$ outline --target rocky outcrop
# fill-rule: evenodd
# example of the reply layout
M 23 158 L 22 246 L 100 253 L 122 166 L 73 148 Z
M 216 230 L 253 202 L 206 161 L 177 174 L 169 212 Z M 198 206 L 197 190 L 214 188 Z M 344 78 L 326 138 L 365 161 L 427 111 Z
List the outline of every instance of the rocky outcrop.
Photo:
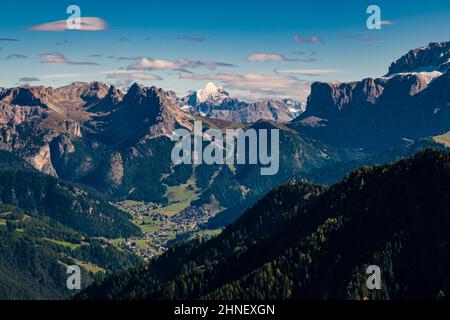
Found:
M 122 183 L 122 179 L 124 174 L 124 170 L 123 161 L 120 153 L 116 152 L 111 156 L 110 161 L 110 169 L 107 174 L 107 180 L 115 186 L 117 187 L 118 186 Z
M 42 146 L 37 153 L 27 159 L 27 160 L 33 167 L 42 172 L 50 175 L 57 176 L 56 172 L 52 164 L 51 159 L 51 155 L 50 148 L 48 144 L 47 144 L 43 146 Z
M 427 46 L 418 48 L 411 50 L 406 54 L 391 64 L 387 76 L 392 75 L 397 73 L 401 73 L 427 71 L 437 71 L 444 72 L 448 70 L 450 65 L 450 42 L 433 42 Z
M 96 117 L 95 121 L 102 124 L 99 131 L 95 133 L 95 136 L 108 145 L 114 145 L 126 148 L 133 145 L 141 140 L 155 137 L 164 136 L 170 137 L 174 129 L 179 126 L 190 128 L 193 117 L 179 109 L 172 101 L 163 90 L 155 87 L 143 87 L 136 83 L 131 86 L 121 102 L 110 113 Z
M 114 111 L 119 104 L 123 100 L 124 94 L 121 90 L 117 89 L 115 86 L 111 86 L 108 90 L 107 94 L 103 97 L 95 101 L 95 103 L 91 103 L 88 109 L 88 111 L 96 113 L 98 112 L 102 113 L 103 112 L 109 112 Z
M 109 90 L 109 86 L 100 82 L 95 81 L 90 83 L 80 82 L 75 82 L 67 86 L 61 87 L 55 90 L 56 92 L 65 98 L 65 100 L 72 101 L 80 100 L 84 101 L 87 106 L 91 104 L 95 103 L 106 96 Z
M 340 83 L 331 83 L 315 82 L 311 87 L 311 93 L 308 99 L 306 111 L 292 122 L 292 126 L 303 135 L 322 140 L 334 144 L 353 147 L 362 147 L 379 146 L 403 138 L 417 138 L 440 134 L 450 130 L 450 69 L 444 73 L 435 70 L 430 72 L 417 72 L 418 68 L 435 65 L 447 59 L 446 53 L 449 47 L 449 42 L 431 44 L 427 47 L 413 50 L 393 64 L 390 69 L 391 76 L 374 79 L 370 78 L 359 81 Z M 409 70 L 414 72 L 405 72 Z

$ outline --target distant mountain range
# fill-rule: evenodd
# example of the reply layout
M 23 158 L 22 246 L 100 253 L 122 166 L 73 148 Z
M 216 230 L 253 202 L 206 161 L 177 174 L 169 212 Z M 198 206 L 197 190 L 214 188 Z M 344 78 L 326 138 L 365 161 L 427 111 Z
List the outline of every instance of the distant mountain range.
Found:
M 251 103 L 243 101 L 230 97 L 229 93 L 223 89 L 218 87 L 214 83 L 208 82 L 205 87 L 199 90 L 195 91 L 181 99 L 176 98 L 172 92 L 171 97 L 176 99 L 181 109 L 192 114 L 235 122 L 248 123 L 252 123 L 262 119 L 280 122 L 288 122 L 304 111 L 304 105 L 300 102 L 291 99 L 275 100 L 267 100 Z
M 0 123 L 0 149 L 11 151 L 27 160 L 32 166 L 41 171 L 70 181 L 89 185 L 106 194 L 117 198 L 144 199 L 150 201 L 163 201 L 166 188 L 165 183 L 183 183 L 192 176 L 196 176 L 199 188 L 203 191 L 200 202 L 209 202 L 212 196 L 226 208 L 243 200 L 261 196 L 279 183 L 293 176 L 338 160 L 353 159 L 358 153 L 328 146 L 316 141 L 305 140 L 294 131 L 279 122 L 260 120 L 252 125 L 201 116 L 185 112 L 173 101 L 173 95 L 155 87 L 149 88 L 134 84 L 124 93 L 111 86 L 97 82 L 87 83 L 77 83 L 57 89 L 40 87 L 22 87 L 3 90 L 0 96 L 0 107 L 3 111 Z M 253 128 L 258 129 L 278 128 L 282 132 L 280 136 L 283 155 L 279 174 L 269 178 L 264 178 L 254 174 L 260 167 L 240 165 L 234 172 L 227 166 L 173 166 L 170 156 L 174 143 L 169 139 L 175 127 L 183 127 L 191 130 L 195 120 L 201 120 L 205 128 L 215 128 L 221 130 L 228 128 Z M 211 92 L 200 91 L 200 99 L 212 99 Z M 186 172 L 180 177 L 179 170 Z M 224 95 L 220 89 L 218 95 Z

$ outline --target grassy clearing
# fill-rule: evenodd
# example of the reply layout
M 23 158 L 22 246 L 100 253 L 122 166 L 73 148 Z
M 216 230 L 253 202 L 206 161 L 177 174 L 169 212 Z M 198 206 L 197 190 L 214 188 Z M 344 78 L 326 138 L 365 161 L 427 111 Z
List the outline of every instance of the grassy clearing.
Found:
M 165 196 L 170 201 L 168 206 L 158 208 L 152 211 L 157 213 L 169 216 L 175 215 L 190 205 L 191 201 L 197 200 L 199 198 L 199 194 L 196 186 L 195 179 L 191 178 L 186 182 L 188 183 L 175 186 L 168 186 L 166 192 Z
M 188 240 L 192 240 L 194 238 L 210 238 L 214 237 L 218 235 L 222 232 L 222 229 L 214 229 L 210 230 L 203 230 L 196 232 L 189 237 Z
M 169 199 L 169 202 L 182 201 L 192 201 L 198 199 L 198 194 L 196 189 L 195 188 L 195 182 L 191 179 L 188 183 L 175 186 L 168 186 L 166 192 L 165 196 Z
M 219 235 L 222 231 L 222 229 L 213 229 L 211 230 L 203 230 L 198 232 L 197 234 L 201 236 L 215 236 Z
M 149 233 L 154 233 L 152 232 L 158 231 L 164 228 L 166 225 L 165 223 L 160 221 L 149 219 L 145 219 L 141 222 L 143 223 L 136 223 L 139 228 L 144 232 Z
M 168 216 L 173 216 L 185 209 L 185 208 L 189 206 L 189 203 L 187 202 L 181 202 L 179 203 L 169 204 L 169 205 L 165 207 L 161 207 L 155 210 L 154 211 L 154 212 Z
M 86 243 L 82 243 L 78 244 L 72 243 L 66 241 L 62 241 L 48 238 L 44 238 L 44 240 L 54 243 L 61 246 L 67 247 L 73 250 L 77 249 L 83 245 L 87 245 Z
M 104 272 L 102 273 L 106 272 L 106 270 L 94 264 L 82 261 L 75 259 L 72 258 L 75 264 L 84 269 L 85 271 L 93 273 Z
M 141 248 L 146 249 L 149 247 L 147 240 L 143 239 L 137 239 L 139 240 L 135 240 L 136 245 Z

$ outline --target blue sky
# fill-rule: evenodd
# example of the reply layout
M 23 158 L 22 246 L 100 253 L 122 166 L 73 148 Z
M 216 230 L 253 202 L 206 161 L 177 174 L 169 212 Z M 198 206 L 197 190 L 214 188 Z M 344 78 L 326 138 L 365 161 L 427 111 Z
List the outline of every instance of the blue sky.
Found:
M 42 84 L 56 87 L 76 81 L 98 80 L 124 87 L 134 81 L 173 90 L 182 95 L 190 90 L 202 87 L 209 81 L 215 82 L 243 99 L 254 100 L 270 97 L 291 97 L 304 100 L 311 81 L 347 81 L 383 75 L 391 62 L 413 48 L 435 41 L 450 41 L 450 0 L 420 1 L 284 1 L 169 1 L 114 1 L 92 0 L 26 1 L 0 0 L 0 86 L 8 87 L 23 83 L 34 85 Z M 42 24 L 67 19 L 66 8 L 72 4 L 80 6 L 82 17 L 95 17 L 94 24 L 107 23 L 107 29 L 102 24 L 97 31 L 40 31 Z M 380 30 L 368 30 L 366 8 L 373 3 L 381 7 L 381 19 L 387 22 Z

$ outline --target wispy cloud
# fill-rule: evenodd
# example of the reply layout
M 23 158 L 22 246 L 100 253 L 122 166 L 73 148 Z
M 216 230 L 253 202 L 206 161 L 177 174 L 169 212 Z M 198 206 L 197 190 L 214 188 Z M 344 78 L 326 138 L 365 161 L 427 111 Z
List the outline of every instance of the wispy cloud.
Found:
M 292 76 L 286 75 L 251 74 L 242 74 L 231 72 L 221 72 L 217 73 L 202 74 L 184 73 L 179 73 L 179 79 L 185 79 L 201 81 L 220 81 L 226 88 L 235 90 L 239 97 L 254 100 L 258 100 L 270 98 L 286 98 L 288 97 L 298 99 L 304 101 L 309 93 L 309 83 Z
M 132 61 L 134 61 L 142 59 L 144 57 L 130 57 L 120 56 L 122 57 L 118 57 L 117 60 Z
M 167 69 L 194 68 L 204 67 L 208 69 L 213 70 L 219 67 L 234 67 L 234 65 L 227 63 L 212 61 L 201 61 L 191 60 L 184 58 L 180 58 L 174 61 L 162 59 L 140 58 L 131 64 L 126 68 L 129 70 L 144 70 Z
M 254 53 L 252 54 L 251 54 L 246 57 L 246 61 L 251 62 L 263 62 L 282 61 L 297 61 L 297 59 L 292 59 L 288 58 L 281 54 L 277 53 Z
M 382 20 L 381 23 L 381 25 L 394 25 L 395 23 L 394 21 L 390 20 Z
M 17 80 L 19 81 L 17 82 L 22 83 L 36 82 L 40 81 L 39 78 L 33 77 L 22 77 Z
M 85 62 L 73 61 L 66 58 L 63 54 L 55 52 L 56 53 L 46 53 L 40 54 L 41 59 L 41 63 L 51 64 L 58 65 L 69 65 L 88 66 L 99 65 L 98 63 L 90 62 Z
M 206 39 L 206 37 L 198 35 L 180 35 L 175 39 L 180 40 L 194 42 L 204 42 Z
M 129 38 L 124 36 L 123 35 L 120 39 L 119 37 L 119 42 L 129 42 Z
M 16 42 L 20 41 L 19 39 L 11 38 L 0 38 L 0 41 L 7 42 Z
M 278 69 L 274 71 L 279 74 L 285 74 L 313 76 L 319 76 L 317 75 L 336 73 L 340 71 L 341 70 L 333 69 Z
M 104 19 L 97 17 L 81 17 L 81 28 L 75 31 L 99 31 L 108 29 L 108 25 Z M 28 27 L 27 30 L 37 31 L 41 31 L 60 32 L 70 30 L 72 30 L 67 28 L 67 20 L 60 20 L 58 21 L 54 21 Z
M 320 37 L 314 36 L 307 37 L 305 38 L 298 34 L 296 34 L 293 36 L 293 40 L 299 43 L 304 44 L 318 44 L 316 43 L 324 44 L 324 41 Z
M 173 69 L 178 67 L 177 63 L 173 61 L 161 59 L 157 59 L 141 58 L 128 66 L 127 69 L 132 70 L 143 70 L 164 69 Z
M 304 59 L 300 59 L 297 61 L 302 62 L 309 63 L 318 61 L 318 59 L 310 57 Z
M 102 74 L 108 79 L 115 79 L 114 85 L 118 87 L 127 88 L 133 83 L 137 81 L 157 81 L 164 80 L 160 76 L 143 72 L 130 71 L 126 70 L 113 70 L 111 71 L 103 71 L 99 73 Z
M 124 80 L 128 79 L 133 80 L 142 80 L 146 81 L 159 80 L 163 80 L 160 76 L 152 74 L 141 72 L 130 71 L 124 70 L 115 70 L 111 71 L 104 71 L 100 74 L 104 74 L 106 78 L 115 78 Z
M 22 60 L 27 58 L 27 55 L 20 54 L 14 53 L 12 54 L 10 54 L 5 57 L 6 60 L 18 59 L 22 59 Z

